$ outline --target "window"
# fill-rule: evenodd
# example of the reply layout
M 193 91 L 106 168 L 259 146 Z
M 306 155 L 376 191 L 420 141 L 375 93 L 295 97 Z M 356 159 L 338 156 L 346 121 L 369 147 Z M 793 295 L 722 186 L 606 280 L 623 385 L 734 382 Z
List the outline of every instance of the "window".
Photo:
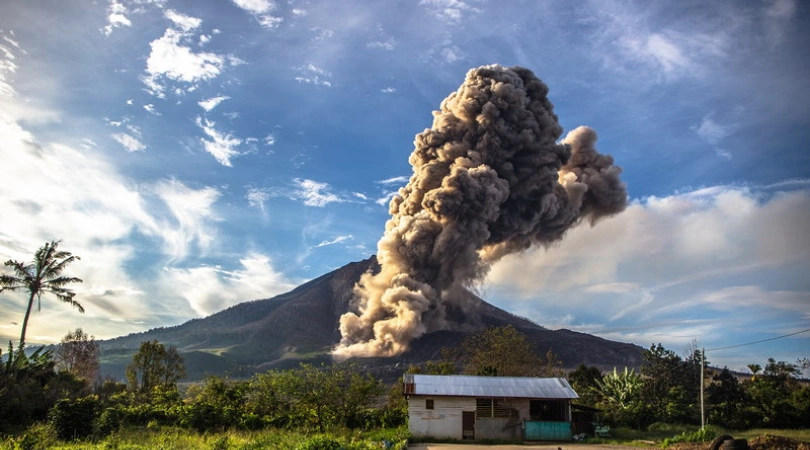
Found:
M 434 400 L 432 399 L 426 399 L 426 409 L 429 410 L 433 410 L 434 408 Z
M 481 398 L 476 398 L 476 416 L 479 418 L 518 418 L 518 411 L 510 406 L 509 402 L 505 399 Z

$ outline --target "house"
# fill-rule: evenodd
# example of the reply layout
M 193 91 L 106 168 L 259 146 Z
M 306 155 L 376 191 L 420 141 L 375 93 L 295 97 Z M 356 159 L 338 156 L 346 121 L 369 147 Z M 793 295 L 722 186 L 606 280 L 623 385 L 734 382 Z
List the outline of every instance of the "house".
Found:
M 446 438 L 463 440 L 488 439 L 521 440 L 572 440 L 572 420 L 571 400 L 580 398 L 564 378 L 508 377 L 489 377 L 481 376 L 404 374 L 404 393 L 408 399 L 409 429 L 414 437 Z

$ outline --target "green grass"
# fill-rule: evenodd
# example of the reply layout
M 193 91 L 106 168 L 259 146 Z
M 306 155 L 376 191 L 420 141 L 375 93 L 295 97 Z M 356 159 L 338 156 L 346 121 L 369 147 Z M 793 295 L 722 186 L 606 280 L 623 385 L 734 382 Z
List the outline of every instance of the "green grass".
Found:
M 47 426 L 37 425 L 24 435 L 6 439 L 0 442 L 0 450 L 14 450 L 21 448 L 60 450 L 143 450 L 150 449 L 207 450 L 257 450 L 261 449 L 276 450 L 289 450 L 315 436 L 314 433 L 280 430 L 266 430 L 253 432 L 239 431 L 200 434 L 189 430 L 176 428 L 135 428 L 125 429 L 101 440 L 91 441 L 67 442 L 58 441 Z M 327 436 L 340 442 L 346 449 L 359 450 L 383 448 L 382 441 L 404 444 L 409 436 L 406 428 L 364 432 L 351 430 L 336 431 Z

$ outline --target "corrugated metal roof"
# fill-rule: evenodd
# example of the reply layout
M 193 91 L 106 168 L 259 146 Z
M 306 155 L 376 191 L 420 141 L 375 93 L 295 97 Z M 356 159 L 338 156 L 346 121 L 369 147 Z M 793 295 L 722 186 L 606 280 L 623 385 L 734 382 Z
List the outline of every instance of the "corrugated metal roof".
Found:
M 575 399 L 579 397 L 567 381 L 563 378 L 511 377 L 495 377 L 456 375 L 434 375 L 406 374 L 404 379 L 405 383 L 413 383 L 413 391 L 408 392 L 417 395 L 456 396 L 505 398 L 565 399 Z

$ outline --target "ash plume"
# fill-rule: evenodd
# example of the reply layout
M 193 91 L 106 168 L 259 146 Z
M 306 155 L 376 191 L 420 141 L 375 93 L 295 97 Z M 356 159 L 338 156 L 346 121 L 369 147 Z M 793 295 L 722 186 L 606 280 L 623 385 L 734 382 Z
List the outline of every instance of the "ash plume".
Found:
M 387 221 L 385 233 L 378 243 L 379 273 L 365 273 L 355 287 L 353 305 L 357 311 L 344 314 L 340 320 L 341 342 L 332 354 L 339 359 L 354 356 L 393 356 L 406 351 L 410 342 L 426 333 L 446 327 L 444 302 L 462 289 L 483 278 L 493 262 L 510 253 L 521 251 L 535 245 L 548 245 L 562 238 L 567 229 L 587 220 L 593 226 L 600 218 L 621 212 L 626 204 L 626 190 L 611 156 L 599 154 L 595 148 L 596 132 L 588 127 L 575 128 L 562 141 L 558 141 L 563 131 L 547 97 L 548 87 L 527 68 L 492 65 L 470 70 L 460 88 L 442 101 L 440 111 L 434 111 L 433 125 L 415 137 L 415 149 L 409 159 L 414 171 L 407 185 L 390 202 L 391 218 Z

